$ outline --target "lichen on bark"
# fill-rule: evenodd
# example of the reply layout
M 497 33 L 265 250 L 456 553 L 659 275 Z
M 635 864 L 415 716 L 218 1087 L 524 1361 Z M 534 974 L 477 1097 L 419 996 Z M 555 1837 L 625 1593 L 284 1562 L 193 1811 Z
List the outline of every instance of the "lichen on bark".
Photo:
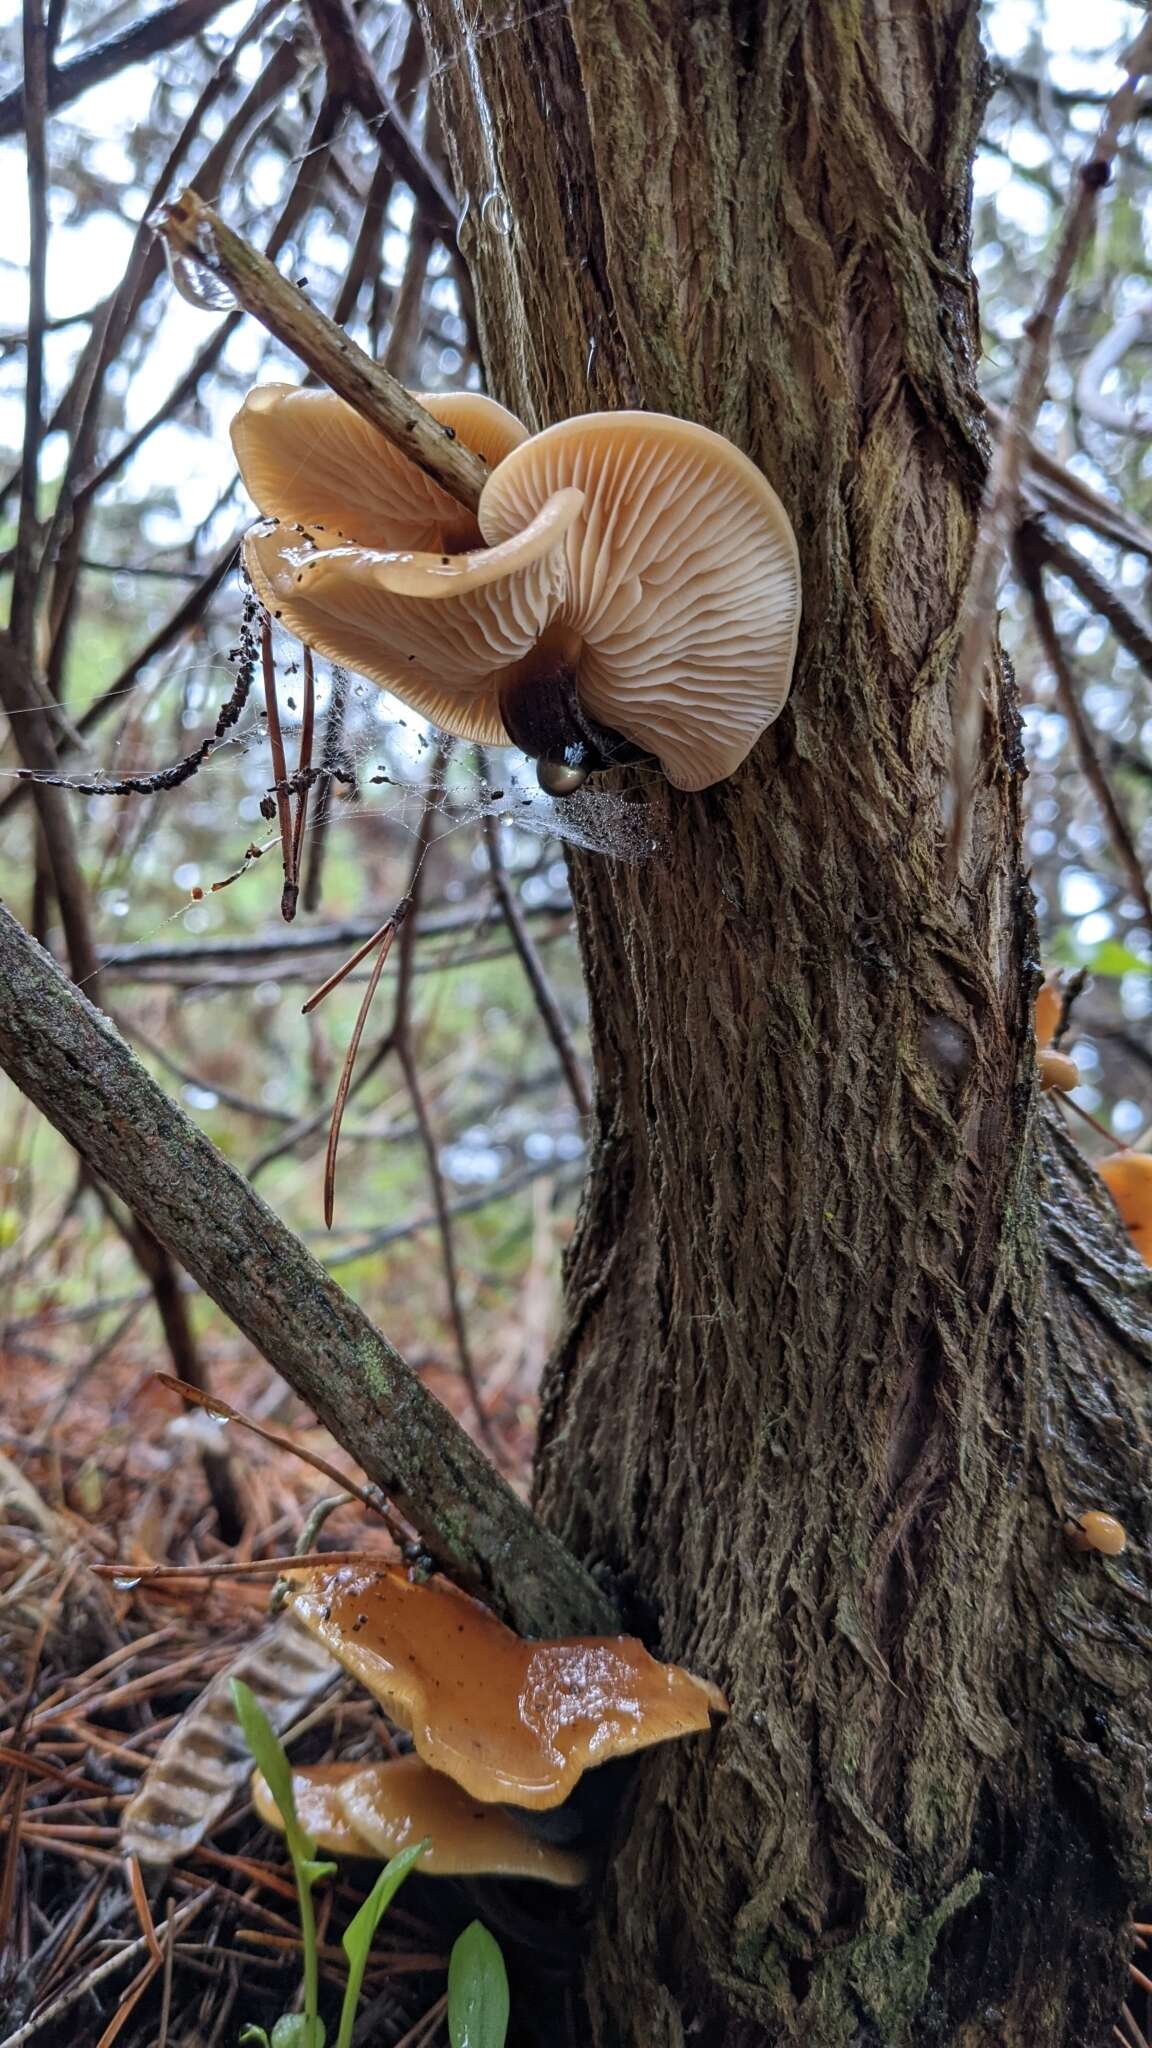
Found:
M 974 0 L 889 9 L 877 0 L 782 0 L 775 5 L 589 0 L 518 13 L 487 34 L 466 0 L 420 0 L 460 193 L 491 389 L 535 426 L 587 409 L 636 404 L 705 421 L 757 459 L 791 511 L 802 553 L 805 617 L 792 704 L 735 779 L 696 798 L 656 792 L 664 852 L 643 870 L 578 853 L 570 860 L 591 1008 L 598 1099 L 592 1170 L 567 1272 L 566 1322 L 545 1386 L 536 1497 L 552 1527 L 603 1575 L 651 1644 L 725 1684 L 734 1713 L 711 1741 L 653 1755 L 619 1817 L 584 1982 L 593 2039 L 625 2048 L 729 2048 L 802 2041 L 810 2048 L 1028 2048 L 1105 2040 L 1124 1991 L 1125 1922 L 1148 1877 L 1143 1773 L 1149 1731 L 1146 1458 L 1151 1286 L 1034 1090 L 1030 1031 L 1036 939 L 1019 833 L 1022 761 L 1011 677 L 993 675 L 970 855 L 958 887 L 946 873 L 944 816 L 957 619 L 985 467 L 969 230 L 969 173 L 986 84 Z M 1135 1541 L 1115 1565 L 1070 1555 L 1062 1517 L 1092 1504 L 1128 1521 Z

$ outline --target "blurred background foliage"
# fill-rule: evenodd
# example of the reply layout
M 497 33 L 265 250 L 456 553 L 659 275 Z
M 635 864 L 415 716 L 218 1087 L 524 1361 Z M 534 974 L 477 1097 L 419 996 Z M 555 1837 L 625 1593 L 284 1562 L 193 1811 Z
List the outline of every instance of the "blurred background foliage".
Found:
M 123 797 L 71 794 L 107 1004 L 142 1058 L 467 1420 L 459 1369 L 460 1322 L 510 1466 L 524 1463 L 538 1373 L 554 1328 L 559 1255 L 577 1196 L 583 1140 L 579 1111 L 500 908 L 489 866 L 495 844 L 579 1057 L 584 1058 L 584 1010 L 562 854 L 546 805 L 522 800 L 484 833 L 482 768 L 463 749 L 437 775 L 435 743 L 401 707 L 350 679 L 326 828 L 308 834 L 305 906 L 291 928 L 279 923 L 279 842 L 260 808 L 272 779 L 265 720 L 255 697 L 238 728 L 178 790 Z M 300 374 L 253 322 L 179 295 L 144 224 L 155 205 L 190 177 L 312 297 L 416 389 L 481 382 L 467 278 L 436 229 L 436 195 L 446 179 L 420 42 L 406 6 L 379 1 L 361 14 L 361 35 L 403 127 L 335 102 L 311 15 L 282 0 L 200 7 L 194 33 L 67 98 L 51 119 L 42 513 L 65 501 L 51 577 L 44 676 L 61 709 L 64 771 L 91 781 L 166 768 L 209 732 L 232 683 L 242 599 L 233 550 L 250 515 L 231 460 L 227 423 L 250 383 Z M 1124 1142 L 1140 1137 L 1152 1102 L 1152 924 L 1146 879 L 1152 860 L 1152 629 L 1146 625 L 1152 518 L 1152 283 L 1146 117 L 1128 140 L 1062 320 L 1037 441 L 1060 468 L 1128 515 L 1120 539 L 1037 498 L 1047 595 L 1083 722 L 1078 736 L 1018 584 L 1005 594 L 1004 635 L 1024 699 L 1029 841 L 1045 960 L 1091 972 L 1074 1014 L 1081 1100 Z M 1142 11 L 1119 0 L 991 0 L 985 15 L 992 88 L 975 175 L 974 236 L 984 327 L 983 387 L 993 407 L 1008 402 L 1021 338 L 1058 231 L 1062 204 Z M 50 1383 L 57 1403 L 114 1356 L 125 1393 L 116 1427 L 132 1437 L 131 1391 L 164 1356 L 153 1306 L 131 1254 L 55 1133 L 0 1079 L 0 1351 L 24 1391 Z M 367 969 L 306 1020 L 300 1002 L 404 896 L 421 830 L 431 841 L 415 938 L 408 1030 L 421 1104 L 394 1056 L 371 1057 L 390 1029 L 391 969 L 367 1029 L 343 1137 L 334 1229 L 323 1230 L 321 1192 L 327 1117 Z M 24 416 L 27 202 L 22 135 L 0 104 L 0 544 L 10 562 Z M 0 745 L 0 895 L 60 950 L 10 729 Z M 75 0 L 58 10 L 60 71 L 139 23 L 138 9 Z M 280 703 L 292 763 L 301 710 L 297 649 L 277 642 Z M 515 196 L 493 191 L 461 225 L 460 238 L 514 232 Z M 191 1314 L 206 1361 L 237 1359 L 236 1335 L 197 1296 Z M 606 858 L 633 856 L 637 825 L 609 807 L 595 827 Z M 513 33 L 530 8 L 483 0 L 474 35 Z M 4 80 L 20 77 L 20 19 L 0 23 Z M 437 1199 L 449 1213 L 460 1314 L 452 1317 Z M 319 740 L 334 712 L 331 674 L 317 664 Z M 31 1395 L 8 1414 L 15 1438 L 36 1433 Z M 1126 847 L 1103 807 L 1101 777 L 1123 820 Z

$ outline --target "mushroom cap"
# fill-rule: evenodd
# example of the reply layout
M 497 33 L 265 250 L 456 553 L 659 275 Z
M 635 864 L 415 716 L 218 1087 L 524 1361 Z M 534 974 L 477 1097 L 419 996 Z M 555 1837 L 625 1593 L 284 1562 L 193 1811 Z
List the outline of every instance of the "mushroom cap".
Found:
M 582 1855 L 539 1839 L 512 1813 L 471 1799 L 451 1778 L 434 1771 L 415 1754 L 391 1759 L 301 1767 L 292 1772 L 292 1786 L 298 1819 L 320 1848 L 331 1854 L 389 1859 L 417 1841 L 430 1838 L 418 1869 L 425 1875 L 451 1877 L 482 1875 L 532 1879 L 569 1887 L 584 1882 L 589 1866 Z M 253 1803 L 264 1822 L 282 1831 L 283 1821 L 261 1772 L 252 1776 Z
M 711 1713 L 728 1711 L 719 1688 L 676 1666 L 659 1664 L 634 1637 L 523 1641 L 485 1608 L 446 1582 L 415 1583 L 399 1567 L 373 1572 L 355 1566 L 294 1574 L 289 1599 L 298 1618 L 412 1735 L 417 1753 L 434 1769 L 448 1774 L 475 1799 L 541 1809 L 561 1804 L 586 1768 L 668 1739 L 709 1728 Z
M 542 635 L 565 582 L 564 535 L 581 510 L 581 493 L 570 489 L 557 491 L 523 529 L 501 545 L 454 554 L 318 545 L 314 532 L 278 524 L 251 530 L 244 542 L 244 562 L 259 600 L 308 646 L 393 691 L 444 731 L 481 744 L 508 744 L 495 693 L 497 675 L 526 656 Z
M 1126 1549 L 1127 1535 L 1123 1526 L 1117 1518 L 1103 1511 L 1091 1510 L 1079 1515 L 1075 1526 L 1081 1537 L 1083 1546 L 1110 1556 L 1120 1555 Z
M 1109 1188 L 1121 1217 L 1127 1227 L 1135 1248 L 1146 1263 L 1152 1266 L 1152 1154 L 1120 1151 L 1097 1162 L 1097 1170 Z
M 1041 1088 L 1043 1092 L 1055 1091 L 1068 1092 L 1079 1086 L 1080 1076 L 1074 1061 L 1068 1056 L 1045 1047 L 1040 1047 L 1037 1054 Z
M 349 1776 L 365 1767 L 358 1763 L 334 1763 L 292 1768 L 291 1779 L 294 1805 L 300 1825 L 315 1841 L 319 1849 L 329 1854 L 370 1857 L 376 1855 L 375 1847 L 356 1831 L 341 1801 L 341 1792 Z M 255 1810 L 261 1819 L 279 1832 L 284 1832 L 283 1818 L 262 1772 L 257 1770 L 252 1773 L 250 1787 Z
M 788 696 L 800 622 L 800 571 L 794 534 L 779 497 L 753 462 L 730 442 L 703 426 L 660 414 L 624 411 L 581 415 L 535 434 L 504 457 L 482 492 L 478 518 L 486 540 L 498 543 L 521 529 L 560 487 L 572 485 L 584 494 L 584 507 L 565 537 L 569 587 L 558 618 L 584 640 L 578 667 L 578 697 L 593 718 L 656 756 L 669 780 L 683 790 L 701 789 L 733 773 Z
M 244 484 L 262 514 L 288 526 L 301 525 L 381 551 L 476 544 L 481 536 L 476 517 L 341 398 L 328 391 L 272 382 L 252 389 L 230 425 L 233 447 Z M 493 400 L 473 392 L 414 393 L 421 404 L 463 444 L 493 465 L 528 436 L 523 424 Z
M 1059 1024 L 1063 1005 L 1063 975 L 1057 971 L 1048 976 L 1038 993 L 1035 1002 L 1035 1036 L 1038 1049 L 1050 1047 Z

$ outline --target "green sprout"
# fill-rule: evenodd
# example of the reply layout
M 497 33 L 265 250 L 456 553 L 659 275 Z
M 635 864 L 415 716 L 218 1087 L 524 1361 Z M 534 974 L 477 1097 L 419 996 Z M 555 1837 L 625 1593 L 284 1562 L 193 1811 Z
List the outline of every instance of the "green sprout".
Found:
M 474 1921 L 460 1934 L 451 1951 L 448 1975 L 448 2023 L 451 2048 L 504 2048 L 510 2008 L 508 1980 L 501 1950 L 491 1933 L 478 1921 Z

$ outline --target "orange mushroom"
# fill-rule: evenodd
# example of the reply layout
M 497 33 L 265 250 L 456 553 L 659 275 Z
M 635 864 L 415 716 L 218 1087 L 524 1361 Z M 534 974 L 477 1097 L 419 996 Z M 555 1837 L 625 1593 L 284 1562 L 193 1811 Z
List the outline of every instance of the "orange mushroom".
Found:
M 1069 1538 L 1076 1549 L 1096 1551 L 1113 1557 L 1120 1554 L 1126 1549 L 1127 1535 L 1123 1526 L 1112 1514 L 1090 1509 L 1068 1524 Z
M 483 1804 L 468 1796 L 451 1778 L 435 1771 L 414 1754 L 398 1758 L 305 1767 L 293 1770 L 292 1785 L 298 1819 L 320 1848 L 329 1854 L 374 1857 L 385 1861 L 426 1836 L 430 1845 L 420 1862 L 421 1874 L 450 1877 L 484 1875 L 533 1879 L 562 1886 L 579 1886 L 589 1873 L 586 1857 L 538 1838 L 522 1821 L 501 1807 Z M 255 1810 L 270 1825 L 282 1831 L 282 1819 L 263 1776 L 257 1771 L 251 1780 Z
M 444 1581 L 414 1583 L 399 1566 L 376 1572 L 349 1566 L 336 1571 L 295 1574 L 289 1597 L 295 1615 L 382 1704 L 395 1723 L 411 1732 L 417 1753 L 437 1771 L 449 1774 L 474 1799 L 540 1809 L 561 1805 L 586 1768 L 651 1745 L 710 1727 L 710 1714 L 728 1712 L 720 1689 L 677 1666 L 658 1663 L 635 1637 L 580 1638 L 535 1642 L 522 1640 L 485 1608 Z
M 726 439 L 701 426 L 654 413 L 587 414 L 528 437 L 519 422 L 476 394 L 430 394 L 421 400 L 468 445 L 496 462 L 474 519 L 338 398 L 271 385 L 251 392 L 231 431 L 240 471 L 259 508 L 275 522 L 247 536 L 244 561 L 260 601 L 306 644 L 394 692 L 447 733 L 484 744 L 515 743 L 537 760 L 542 784 L 566 794 L 593 769 L 638 751 L 654 754 L 674 786 L 695 791 L 731 775 L 781 709 L 788 693 L 799 627 L 800 581 L 795 539 L 783 506 L 757 467 Z
M 1051 1046 L 1060 1021 L 1063 1009 L 1063 974 L 1057 970 L 1047 977 L 1037 995 L 1035 1002 L 1035 1034 L 1037 1049 L 1042 1050 Z
M 1053 1050 L 1041 1048 L 1037 1055 L 1042 1092 L 1056 1091 L 1069 1092 L 1079 1085 L 1080 1077 L 1075 1062 L 1069 1057 Z
M 1135 1248 L 1146 1264 L 1152 1266 L 1152 1154 L 1123 1150 L 1097 1161 L 1097 1169 L 1110 1191 Z

